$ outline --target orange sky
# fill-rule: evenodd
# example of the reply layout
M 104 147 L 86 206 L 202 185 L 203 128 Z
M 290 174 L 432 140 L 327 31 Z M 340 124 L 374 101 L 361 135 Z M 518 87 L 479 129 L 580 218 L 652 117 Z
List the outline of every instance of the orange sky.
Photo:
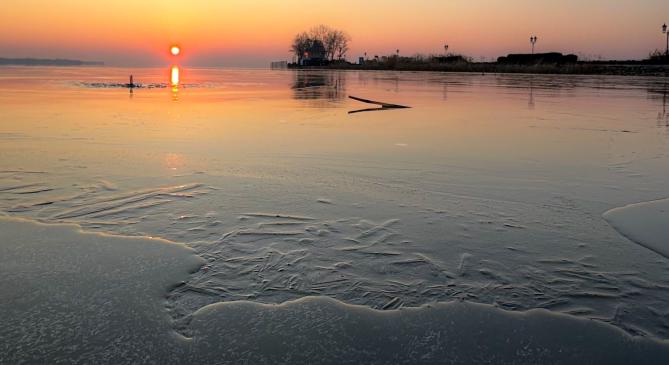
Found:
M 0 57 L 52 57 L 101 60 L 110 65 L 164 65 L 167 61 L 169 45 L 175 41 L 184 47 L 184 64 L 199 66 L 266 66 L 269 61 L 289 59 L 288 48 L 295 33 L 321 23 L 346 30 L 353 38 L 348 58 L 353 60 L 367 51 L 370 56 L 388 54 L 399 48 L 402 54 L 442 52 L 444 43 L 451 45 L 449 50 L 475 57 L 494 57 L 511 52 L 529 51 L 529 35 L 536 34 L 539 38 L 537 51 L 558 51 L 579 53 L 585 56 L 622 59 L 646 57 L 650 50 L 664 47 L 665 39 L 659 27 L 669 20 L 669 2 L 665 0 L 450 0 L 414 0 L 410 2 L 395 0 L 248 1 L 236 0 L 215 1 L 127 0 L 66 0 L 56 1 L 34 0 L 4 0 L 0 6 Z

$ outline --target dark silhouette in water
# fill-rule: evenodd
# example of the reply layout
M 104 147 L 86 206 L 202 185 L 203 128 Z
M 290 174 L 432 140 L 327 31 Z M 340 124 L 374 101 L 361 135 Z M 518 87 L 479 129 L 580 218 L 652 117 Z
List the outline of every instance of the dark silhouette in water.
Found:
M 397 104 L 393 104 L 376 101 L 361 98 L 353 96 L 349 96 L 349 98 L 358 101 L 365 103 L 372 104 L 381 106 L 378 108 L 369 108 L 351 111 L 349 111 L 349 114 L 372 111 L 378 111 L 396 109 L 405 109 L 410 107 L 402 105 Z
M 125 85 L 126 87 L 131 89 L 137 87 L 138 85 L 134 83 L 133 76 L 134 75 L 130 75 L 129 78 L 129 83 L 128 83 Z
M 129 97 L 132 98 L 133 96 L 133 89 L 138 86 L 140 86 L 135 84 L 133 79 L 133 75 L 130 75 L 129 78 L 129 83 L 125 85 L 129 90 Z

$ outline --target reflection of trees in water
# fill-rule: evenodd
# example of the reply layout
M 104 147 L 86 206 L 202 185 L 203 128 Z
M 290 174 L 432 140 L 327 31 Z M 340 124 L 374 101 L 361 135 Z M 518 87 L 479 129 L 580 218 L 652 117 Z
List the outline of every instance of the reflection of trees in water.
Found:
M 661 109 L 662 110 L 658 111 L 657 122 L 658 127 L 665 128 L 669 131 L 669 116 L 667 112 L 667 104 L 669 97 L 669 84 L 666 82 L 651 85 L 648 87 L 649 99 L 656 100 L 661 103 Z
M 294 98 L 300 100 L 313 100 L 336 101 L 345 98 L 345 92 L 346 76 L 344 72 L 336 71 L 296 71 L 294 74 L 294 81 L 292 86 Z

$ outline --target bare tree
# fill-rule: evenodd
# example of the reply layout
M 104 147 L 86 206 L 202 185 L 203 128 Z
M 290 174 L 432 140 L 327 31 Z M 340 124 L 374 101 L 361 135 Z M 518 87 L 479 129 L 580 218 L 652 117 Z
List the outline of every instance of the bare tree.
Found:
M 330 27 L 326 25 L 320 24 L 322 25 L 315 26 L 310 29 L 308 33 L 311 38 L 314 39 L 320 40 L 324 42 L 330 33 L 334 30 Z
M 291 46 L 291 50 L 296 56 L 299 62 L 304 56 L 307 51 L 311 48 L 312 40 L 308 34 L 303 32 L 296 35 Z
M 324 25 L 319 25 L 311 28 L 309 32 L 309 36 L 313 39 L 321 41 L 325 47 L 326 57 L 329 60 L 333 60 L 335 52 L 336 33 L 337 31 L 328 26 Z
M 299 61 L 303 56 L 316 41 L 320 41 L 323 45 L 325 49 L 325 58 L 331 61 L 338 59 L 344 59 L 349 49 L 348 43 L 351 39 L 349 35 L 343 31 L 335 29 L 325 25 L 320 25 L 311 28 L 308 32 L 299 33 L 295 38 L 291 47 L 291 50 L 297 57 Z
M 338 59 L 345 59 L 346 54 L 349 50 L 348 43 L 350 40 L 350 36 L 343 31 L 337 30 L 333 32 L 333 47 Z

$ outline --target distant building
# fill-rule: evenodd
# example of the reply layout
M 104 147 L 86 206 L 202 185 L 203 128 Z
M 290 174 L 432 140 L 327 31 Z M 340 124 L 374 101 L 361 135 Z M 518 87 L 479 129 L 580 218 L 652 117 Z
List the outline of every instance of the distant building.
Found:
M 565 55 L 561 53 L 553 52 L 551 53 L 523 54 L 510 54 L 504 57 L 499 57 L 497 62 L 501 64 L 527 65 L 548 64 L 573 64 L 578 62 L 578 56 L 573 54 Z
M 318 40 L 314 40 L 311 45 L 304 53 L 300 59 L 298 63 L 302 66 L 321 66 L 327 64 L 326 53 L 325 47 L 322 42 Z

